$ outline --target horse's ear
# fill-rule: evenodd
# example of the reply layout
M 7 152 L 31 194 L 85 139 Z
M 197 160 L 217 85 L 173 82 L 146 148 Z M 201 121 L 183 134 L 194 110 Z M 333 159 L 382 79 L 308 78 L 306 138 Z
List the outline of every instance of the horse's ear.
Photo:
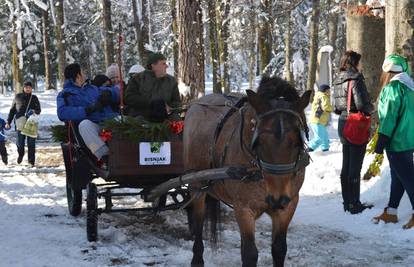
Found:
M 308 91 L 305 91 L 298 101 L 297 106 L 300 111 L 303 111 L 308 105 L 310 101 L 310 99 L 312 92 L 311 90 L 306 90 Z
M 256 111 L 257 113 L 261 113 L 265 112 L 267 105 L 260 97 L 258 94 L 251 90 L 246 90 L 247 96 L 248 101 Z

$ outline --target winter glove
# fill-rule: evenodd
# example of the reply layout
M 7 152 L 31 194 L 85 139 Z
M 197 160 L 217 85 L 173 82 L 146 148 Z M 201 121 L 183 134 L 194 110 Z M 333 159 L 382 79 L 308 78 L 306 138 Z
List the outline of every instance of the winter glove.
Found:
M 87 116 L 88 116 L 94 112 L 99 112 L 103 110 L 104 106 L 98 101 L 85 108 L 85 112 Z
M 103 90 L 98 98 L 98 102 L 99 102 L 103 105 L 101 106 L 106 106 L 110 104 L 111 103 L 112 93 L 111 91 L 107 90 Z
M 383 154 L 384 148 L 389 144 L 390 140 L 390 138 L 384 134 L 378 133 L 378 137 L 375 149 L 375 153 L 379 154 Z
M 29 109 L 26 115 L 26 117 L 31 117 L 29 116 L 33 115 L 33 113 L 34 113 L 32 109 Z

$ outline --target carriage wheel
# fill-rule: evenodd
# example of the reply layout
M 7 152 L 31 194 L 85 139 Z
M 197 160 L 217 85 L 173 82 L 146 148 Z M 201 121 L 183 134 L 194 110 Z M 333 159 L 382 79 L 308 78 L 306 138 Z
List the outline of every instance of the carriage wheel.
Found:
M 67 200 L 69 212 L 72 216 L 77 216 L 81 213 L 82 203 L 82 190 L 80 189 L 77 190 L 73 189 L 70 180 L 71 173 L 67 171 L 65 172 L 67 172 L 66 176 L 67 176 L 66 180 L 66 184 Z
M 97 230 L 98 222 L 97 197 L 98 197 L 96 184 L 92 183 L 89 183 L 87 187 L 87 198 L 86 202 L 87 206 L 87 213 L 86 222 L 87 238 L 89 242 L 92 242 L 97 240 L 98 231 Z
M 162 195 L 164 196 L 161 196 L 157 198 L 152 202 L 151 203 L 151 207 L 155 209 L 160 208 L 164 208 L 166 205 L 167 195 Z

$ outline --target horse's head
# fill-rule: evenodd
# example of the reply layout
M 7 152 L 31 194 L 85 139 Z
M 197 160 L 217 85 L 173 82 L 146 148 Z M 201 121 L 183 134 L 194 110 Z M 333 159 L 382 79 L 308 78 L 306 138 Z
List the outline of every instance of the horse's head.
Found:
M 309 103 L 311 91 L 307 91 L 300 97 L 294 88 L 287 82 L 279 78 L 263 78 L 258 89 L 258 93 L 248 90 L 247 92 L 249 105 L 250 104 L 256 112 L 256 116 L 252 121 L 251 128 L 253 132 L 251 143 L 251 149 L 256 158 L 258 165 L 262 172 L 268 189 L 268 194 L 265 199 L 273 209 L 283 209 L 289 204 L 291 199 L 297 196 L 299 190 L 303 182 L 303 175 L 297 173 L 304 170 L 310 159 L 305 151 L 304 144 L 308 129 L 304 113 L 304 109 Z

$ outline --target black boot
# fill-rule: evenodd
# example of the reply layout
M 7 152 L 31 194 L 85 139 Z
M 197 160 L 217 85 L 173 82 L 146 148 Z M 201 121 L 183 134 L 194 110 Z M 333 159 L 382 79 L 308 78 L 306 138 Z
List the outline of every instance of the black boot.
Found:
M 357 214 L 362 213 L 365 209 L 369 208 L 370 210 L 373 206 L 373 205 L 360 202 L 360 178 L 358 179 L 351 180 L 350 185 L 350 200 L 349 209 L 348 209 L 351 214 Z
M 19 153 L 18 154 L 17 163 L 20 164 L 22 162 L 24 155 L 25 154 Z
M 4 164 L 7 165 L 8 163 L 8 158 L 7 153 L 6 155 L 2 155 L 1 157 Z
M 349 211 L 349 179 L 347 178 L 342 177 L 340 178 L 341 182 L 341 191 L 343 200 L 343 204 L 344 212 Z

